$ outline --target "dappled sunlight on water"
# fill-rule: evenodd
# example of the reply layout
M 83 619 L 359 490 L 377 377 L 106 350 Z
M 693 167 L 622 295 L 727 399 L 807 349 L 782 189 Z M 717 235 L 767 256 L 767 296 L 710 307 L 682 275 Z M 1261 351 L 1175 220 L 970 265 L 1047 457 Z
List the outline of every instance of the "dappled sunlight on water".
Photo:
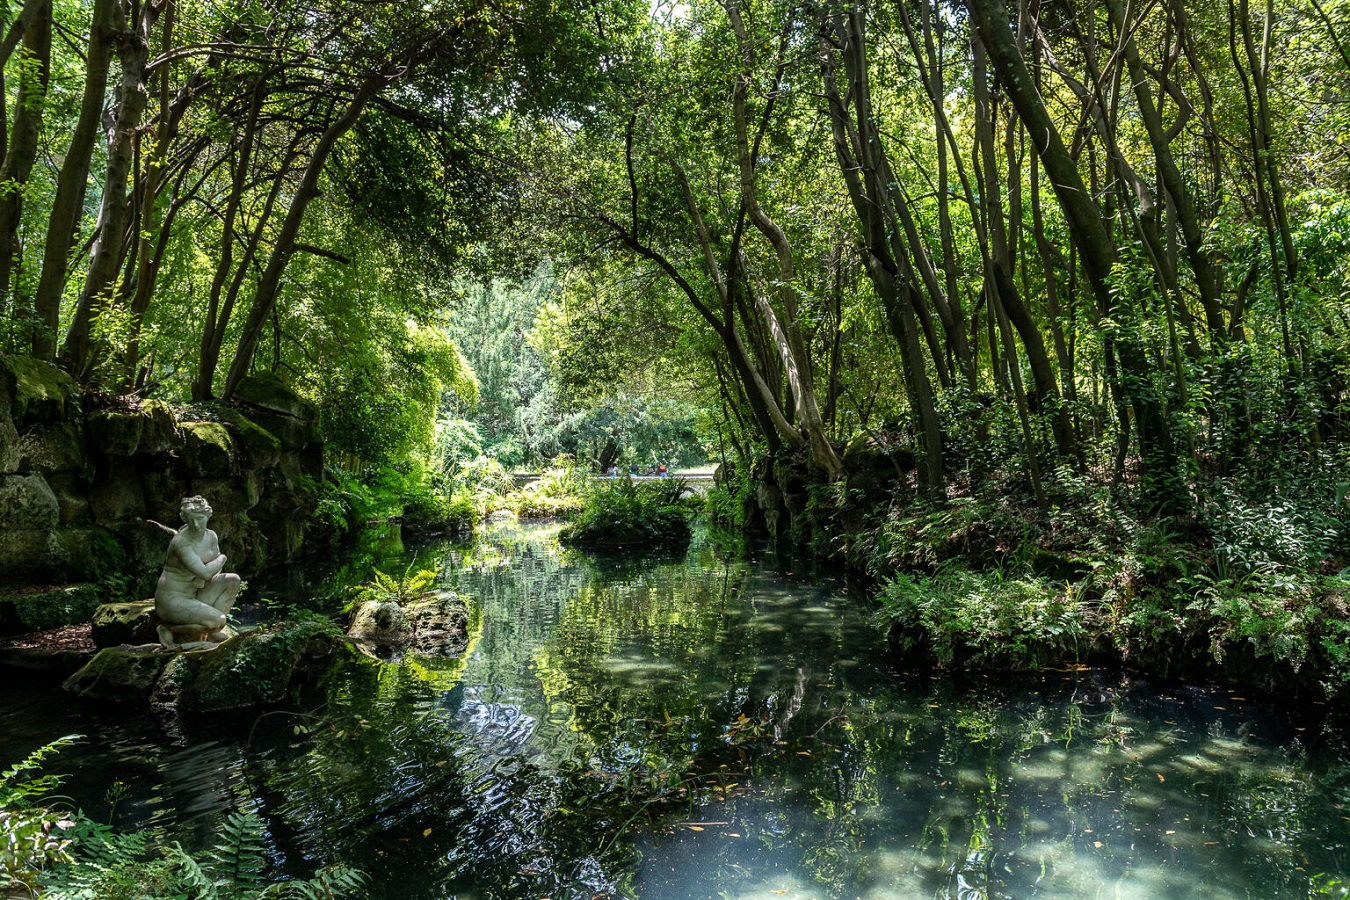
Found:
M 1295 723 L 1220 689 L 1163 689 L 1116 675 L 1084 670 L 1015 682 L 994 676 L 962 684 L 891 669 L 867 604 L 831 583 L 784 577 L 767 563 L 727 556 L 699 535 L 686 558 L 594 559 L 559 548 L 555 529 L 505 524 L 467 545 L 435 544 L 416 551 L 416 565 L 439 561 L 446 584 L 474 600 L 469 649 L 461 660 L 410 658 L 396 665 L 356 658 L 329 678 L 307 706 L 196 728 L 184 746 L 168 747 L 150 717 L 97 718 L 41 693 L 9 697 L 0 711 L 5 755 L 74 730 L 92 735 L 59 761 L 78 770 L 70 792 L 95 806 L 113 778 L 131 786 L 115 815 L 121 824 L 163 824 L 185 843 L 200 845 L 223 810 L 255 807 L 269 823 L 270 853 L 289 872 L 338 861 L 370 872 L 376 897 L 560 898 L 1190 898 L 1305 897 L 1328 888 L 1350 863 L 1350 753 L 1338 727 Z

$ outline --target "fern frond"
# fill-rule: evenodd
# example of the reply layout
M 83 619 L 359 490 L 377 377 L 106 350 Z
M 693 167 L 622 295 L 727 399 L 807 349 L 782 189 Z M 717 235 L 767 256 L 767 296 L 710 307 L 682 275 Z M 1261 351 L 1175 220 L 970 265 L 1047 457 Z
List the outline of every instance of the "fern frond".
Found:
M 263 839 L 266 827 L 261 817 L 252 812 L 235 812 L 228 815 L 222 825 L 215 845 L 209 854 L 212 863 L 210 868 L 217 881 L 231 885 L 237 890 L 241 888 L 255 888 L 263 883 L 266 863 Z
M 305 881 L 293 881 L 273 884 L 257 895 L 260 900 L 267 898 L 280 898 L 284 900 L 330 900 L 355 895 L 366 887 L 369 881 L 368 877 L 359 870 L 342 867 L 320 869 L 313 878 Z
M 194 900 L 221 900 L 217 883 L 208 876 L 198 863 L 175 842 L 166 850 L 166 854 L 174 864 L 176 873 L 188 891 L 188 896 Z
M 72 734 L 57 739 L 33 751 L 26 757 L 0 773 L 0 807 L 8 807 L 43 795 L 55 788 L 60 782 L 60 776 L 50 775 L 20 780 L 20 776 L 34 772 L 40 768 L 46 758 L 81 739 L 84 735 Z

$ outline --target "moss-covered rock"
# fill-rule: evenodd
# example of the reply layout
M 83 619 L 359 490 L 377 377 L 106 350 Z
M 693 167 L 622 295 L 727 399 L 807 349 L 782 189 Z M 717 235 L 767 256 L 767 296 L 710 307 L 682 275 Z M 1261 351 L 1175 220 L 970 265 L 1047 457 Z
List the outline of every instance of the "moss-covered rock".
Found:
M 90 489 L 89 480 L 81 473 L 64 472 L 47 475 L 46 479 L 58 503 L 60 523 L 64 525 L 86 521 L 90 513 L 89 495 Z
M 170 661 L 185 654 L 176 654 L 157 645 L 131 647 L 111 647 L 101 650 L 83 667 L 64 682 L 63 688 L 86 699 L 131 703 L 143 703 L 147 701 Z
M 190 483 L 191 493 L 205 497 L 211 505 L 217 517 L 237 516 L 250 510 L 258 502 L 260 490 L 260 481 L 254 472 L 227 477 L 201 477 L 193 478 Z M 225 523 L 222 519 L 213 519 L 223 527 Z
M 70 375 L 52 365 L 30 357 L 14 357 L 0 356 L 0 408 L 7 409 L 15 428 L 21 432 L 33 424 L 54 422 L 72 418 L 79 407 L 79 390 Z
M 45 474 L 62 473 L 80 473 L 87 477 L 92 476 L 94 470 L 84 431 L 74 422 L 68 421 L 30 429 L 17 439 L 17 471 Z
M 98 592 L 93 584 L 78 584 L 59 587 L 12 591 L 0 594 L 0 635 L 22 634 L 67 625 L 89 622 L 98 604 Z
M 235 469 L 237 457 L 233 440 L 226 426 L 219 422 L 185 422 L 180 426 L 184 436 L 187 461 L 191 472 L 196 475 L 219 476 L 231 474 Z
M 278 438 L 236 409 L 222 408 L 217 411 L 218 418 L 229 426 L 236 440 L 236 446 L 243 451 L 245 463 L 250 466 L 261 467 L 268 467 L 276 464 L 280 455 L 281 445 Z
M 18 432 L 8 414 L 6 409 L 0 406 L 0 475 L 16 474 L 20 469 L 20 464 L 23 456 Z
M 342 636 L 331 623 L 317 619 L 298 623 L 281 623 L 234 637 L 213 650 L 180 654 L 164 672 L 149 700 L 156 706 L 171 706 L 181 711 L 208 712 L 275 703 L 286 699 L 294 687 L 319 675 L 335 662 L 341 650 Z
M 0 476 L 0 530 L 48 530 L 56 526 L 60 519 L 60 508 L 54 493 L 43 477 L 37 474 Z
M 165 454 L 174 452 L 182 446 L 182 439 L 178 432 L 175 416 L 168 404 L 157 400 L 145 400 L 142 406 L 142 426 L 140 440 L 136 450 L 140 454 Z
M 140 477 L 127 460 L 118 460 L 116 465 L 111 468 L 106 477 L 92 487 L 89 494 L 90 508 L 95 520 L 101 523 L 112 523 L 145 516 L 147 512 L 146 501 Z
M 129 457 L 135 454 L 141 441 L 147 417 L 138 412 L 130 412 L 119 410 L 97 410 L 86 418 L 86 430 L 91 444 L 99 449 L 100 453 L 111 456 Z
M 49 583 L 64 576 L 66 568 L 52 529 L 46 528 L 37 530 L 23 529 L 6 530 L 0 527 L 0 572 L 4 573 L 5 584 L 13 586 L 40 583 Z
M 92 615 L 92 637 L 96 646 L 103 648 L 129 644 L 133 645 L 156 642 L 158 638 L 156 631 L 158 621 L 155 615 L 154 601 L 139 601 L 135 602 L 101 604 Z

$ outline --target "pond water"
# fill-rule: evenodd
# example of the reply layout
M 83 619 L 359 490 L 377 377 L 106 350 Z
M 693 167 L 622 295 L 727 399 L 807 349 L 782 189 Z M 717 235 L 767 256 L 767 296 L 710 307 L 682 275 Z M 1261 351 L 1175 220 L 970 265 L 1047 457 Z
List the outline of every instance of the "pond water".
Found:
M 72 773 L 63 789 L 93 815 L 127 828 L 160 825 L 188 846 L 204 844 L 224 811 L 251 807 L 267 821 L 269 853 L 282 870 L 306 876 L 319 864 L 354 865 L 372 876 L 370 896 L 384 898 L 1092 898 L 1284 898 L 1343 894 L 1340 878 L 1350 865 L 1350 749 L 1343 726 L 1326 716 L 1296 715 L 1218 689 L 1147 685 L 1137 677 L 1087 670 L 1017 682 L 1004 678 L 953 680 L 895 666 L 868 603 L 832 580 L 796 576 L 767 560 L 724 549 L 701 532 L 685 557 L 604 561 L 560 549 L 551 526 L 509 524 L 489 528 L 471 544 L 441 543 L 403 554 L 398 546 L 349 566 L 338 581 L 367 578 L 372 560 L 387 572 L 439 561 L 447 584 L 472 600 L 471 643 L 461 659 L 347 663 L 292 709 L 213 720 L 167 736 L 153 718 L 81 707 L 54 690 L 13 682 L 0 698 L 0 766 L 62 733 L 80 732 L 88 739 L 56 757 L 51 769 Z

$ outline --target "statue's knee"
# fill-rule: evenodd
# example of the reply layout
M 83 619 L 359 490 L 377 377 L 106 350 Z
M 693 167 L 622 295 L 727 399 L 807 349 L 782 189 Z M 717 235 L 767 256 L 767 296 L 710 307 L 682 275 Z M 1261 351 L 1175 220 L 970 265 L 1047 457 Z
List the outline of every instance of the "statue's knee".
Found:
M 212 618 L 211 626 L 216 630 L 223 629 L 227 623 L 227 617 L 223 614 L 218 614 Z
M 228 587 L 237 588 L 241 581 L 241 579 L 239 575 L 235 573 L 225 573 L 222 577 L 224 582 Z

